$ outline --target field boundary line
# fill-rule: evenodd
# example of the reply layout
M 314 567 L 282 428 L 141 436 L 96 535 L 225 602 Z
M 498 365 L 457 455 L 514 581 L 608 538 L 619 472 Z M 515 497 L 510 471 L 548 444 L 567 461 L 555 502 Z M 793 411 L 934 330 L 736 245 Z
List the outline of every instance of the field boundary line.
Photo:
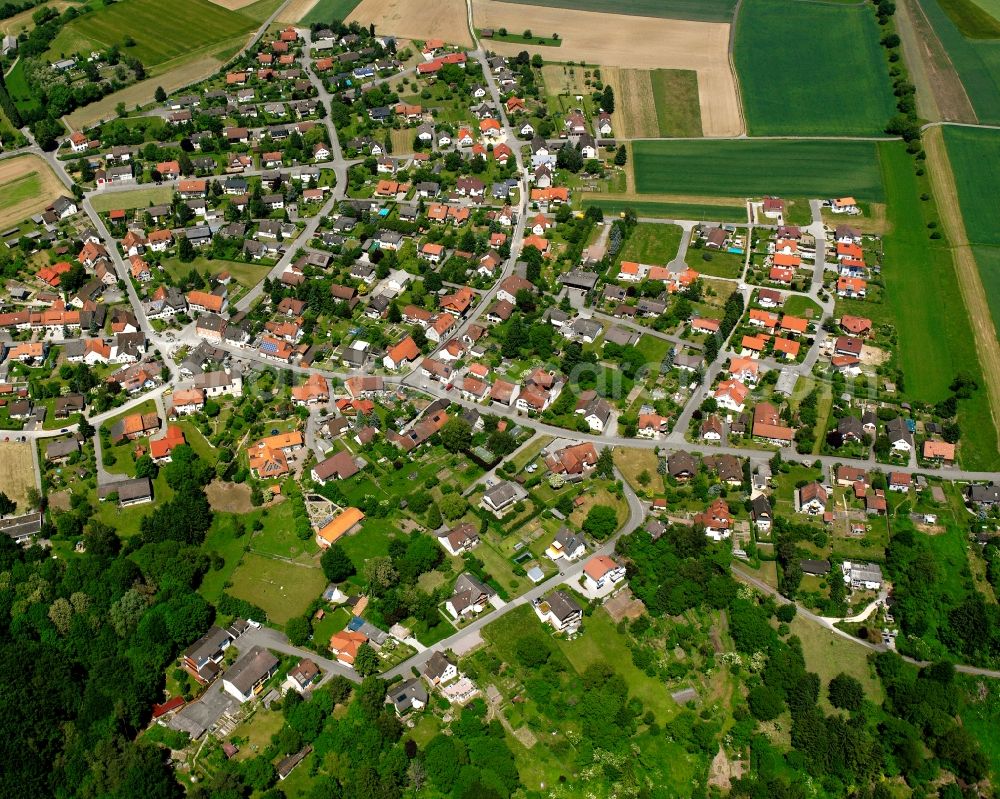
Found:
M 741 137 L 746 137 L 748 133 L 748 126 L 744 107 L 743 88 L 735 63 L 735 43 L 739 14 L 744 0 L 737 0 L 731 20 L 727 48 L 727 60 L 736 88 L 740 120 L 742 130 Z
M 925 150 L 933 168 L 930 171 L 931 184 L 938 199 L 937 205 L 947 234 L 961 294 L 969 316 L 981 369 L 989 398 L 990 411 L 999 448 L 1000 445 L 1000 345 L 976 259 L 970 243 L 959 203 L 958 189 L 947 152 L 941 125 L 927 131 L 924 141 Z

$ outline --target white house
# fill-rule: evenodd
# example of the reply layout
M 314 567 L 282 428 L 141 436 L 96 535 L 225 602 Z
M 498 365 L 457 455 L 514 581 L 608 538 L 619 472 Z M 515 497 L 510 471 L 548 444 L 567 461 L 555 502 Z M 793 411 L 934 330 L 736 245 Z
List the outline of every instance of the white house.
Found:
M 590 559 L 584 566 L 585 584 L 590 591 L 598 591 L 617 584 L 625 579 L 626 569 L 611 558 L 604 555 L 599 555 Z

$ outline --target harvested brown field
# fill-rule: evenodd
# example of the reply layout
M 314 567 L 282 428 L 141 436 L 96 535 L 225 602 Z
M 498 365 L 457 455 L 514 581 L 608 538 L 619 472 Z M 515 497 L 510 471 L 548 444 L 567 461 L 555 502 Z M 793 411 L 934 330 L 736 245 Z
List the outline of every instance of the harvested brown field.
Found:
M 950 58 L 917 0 L 904 0 L 897 7 L 897 24 L 908 66 L 917 89 L 917 104 L 920 115 L 931 120 L 936 120 L 976 123 L 978 119 L 964 86 L 956 71 Z
M 223 482 L 214 479 L 206 488 L 206 494 L 213 510 L 217 511 L 243 514 L 251 512 L 254 508 L 250 498 L 251 494 L 250 487 L 244 483 L 240 484 Z
M 291 0 L 277 18 L 277 22 L 288 23 L 296 23 L 303 19 L 313 8 L 318 2 L 318 0 Z
M 34 465 L 32 448 L 35 444 L 0 441 L 0 485 L 3 491 L 9 498 L 17 503 L 16 514 L 28 512 L 27 499 L 27 493 L 29 489 L 36 488 Z
M 220 59 L 210 56 L 203 56 L 151 78 L 134 84 L 118 92 L 112 93 L 99 101 L 78 109 L 63 119 L 72 130 L 82 130 L 117 117 L 115 109 L 119 102 L 124 102 L 128 109 L 151 102 L 157 87 L 162 86 L 167 94 L 205 79 L 216 73 L 222 65 Z
M 413 144 L 416 133 L 416 130 L 412 128 L 404 128 L 390 130 L 390 139 L 393 149 L 393 155 L 408 155 L 414 152 Z
M 954 257 L 960 290 L 968 313 L 983 374 L 987 387 L 994 427 L 1000 434 L 1000 344 L 974 254 L 969 242 L 959 202 L 957 187 L 945 146 L 943 132 L 940 126 L 926 130 L 923 140 L 937 204 Z
M 44 210 L 64 189 L 63 184 L 44 160 L 34 155 L 26 155 L 0 161 L 0 227 L 6 228 Z
M 614 131 L 615 136 L 628 139 L 637 138 L 654 138 L 660 136 L 650 71 L 608 66 L 601 69 L 605 83 L 613 88 L 615 96 Z
M 425 40 L 429 38 L 439 38 L 448 43 L 471 47 L 472 42 L 467 23 L 466 5 L 462 0 L 425 0 L 419 3 L 412 0 L 364 0 L 348 17 L 348 22 L 356 21 L 366 26 L 374 20 L 381 32 L 412 39 Z
M 472 0 L 476 26 L 522 30 L 529 19 L 532 30 L 559 33 L 563 44 L 557 49 L 541 46 L 525 46 L 519 43 L 490 42 L 491 49 L 510 56 L 523 50 L 566 61 L 639 69 L 684 69 L 697 71 L 702 123 L 705 136 L 740 136 L 744 129 L 738 92 L 728 57 L 730 24 L 604 14 L 556 8 L 531 7 L 494 0 Z M 360 8 L 377 1 L 367 0 Z M 402 0 L 382 0 L 397 3 Z
M 258 0 L 209 0 L 214 4 L 232 11 L 237 11 L 257 1 Z

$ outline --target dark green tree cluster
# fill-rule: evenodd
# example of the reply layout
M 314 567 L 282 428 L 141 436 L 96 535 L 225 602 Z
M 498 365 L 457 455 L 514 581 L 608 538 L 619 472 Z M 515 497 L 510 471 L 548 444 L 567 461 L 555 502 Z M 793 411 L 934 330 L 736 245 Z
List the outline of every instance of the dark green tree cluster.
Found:
M 654 541 L 648 533 L 642 530 L 619 539 L 616 545 L 616 552 L 629 560 L 630 585 L 636 596 L 642 600 L 652 615 L 677 615 L 689 609 L 704 604 L 709 607 L 726 608 L 735 594 L 736 587 L 729 573 L 730 554 L 720 547 L 710 544 L 701 529 L 676 524 Z

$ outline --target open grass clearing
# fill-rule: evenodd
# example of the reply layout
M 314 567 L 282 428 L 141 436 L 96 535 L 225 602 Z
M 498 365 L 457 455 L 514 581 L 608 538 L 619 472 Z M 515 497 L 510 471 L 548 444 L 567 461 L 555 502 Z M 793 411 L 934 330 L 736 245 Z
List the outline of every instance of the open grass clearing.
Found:
M 239 564 L 249 540 L 248 528 L 238 516 L 227 513 L 215 513 L 211 525 L 202 547 L 205 552 L 220 555 L 224 561 L 223 567 L 218 570 L 211 569 L 206 572 L 198 589 L 199 593 L 210 602 L 216 602 Z
M 318 547 L 312 537 L 305 540 L 299 538 L 295 531 L 293 502 L 286 500 L 268 508 L 261 518 L 263 529 L 256 533 L 250 541 L 250 548 L 254 552 L 272 557 L 288 559 L 301 563 L 314 563 L 319 553 Z
M 867 135 L 882 134 L 886 121 L 895 111 L 887 67 L 878 41 L 879 32 L 872 7 L 866 3 L 852 6 L 777 0 L 746 0 L 741 7 L 736 29 L 734 60 L 740 80 L 748 130 L 752 135 Z M 810 81 L 802 80 L 802 66 L 811 63 L 820 65 Z
M 648 472 L 651 478 L 648 487 L 655 491 L 663 485 L 662 477 L 657 473 L 658 457 L 652 450 L 622 447 L 616 447 L 613 452 L 613 459 L 616 466 L 626 481 L 635 491 L 644 491 L 648 490 L 638 481 L 638 476 L 644 472 Z
M 177 259 L 164 259 L 161 263 L 162 268 L 174 278 L 180 280 L 193 269 L 199 274 L 207 272 L 214 277 L 224 271 L 228 271 L 235 281 L 248 288 L 254 286 L 266 277 L 270 268 L 259 264 L 218 259 L 209 259 L 203 256 L 199 256 L 190 262 L 185 263 Z
M 677 255 L 683 231 L 679 225 L 641 222 L 637 224 L 619 254 L 622 261 L 635 261 L 646 264 L 663 265 L 674 259 Z
M 127 210 L 141 208 L 146 208 L 152 205 L 169 203 L 173 196 L 173 188 L 169 186 L 152 186 L 131 191 L 103 194 L 97 193 L 92 196 L 91 202 L 96 212 L 101 213 L 119 209 Z
M 0 161 L 0 228 L 5 229 L 43 210 L 61 193 L 63 186 L 56 175 L 44 160 L 34 155 L 25 155 Z
M 572 641 L 558 639 L 558 645 L 579 675 L 594 663 L 605 663 L 620 675 L 628 686 L 630 696 L 635 696 L 641 700 L 645 709 L 652 711 L 661 725 L 677 714 L 678 707 L 671 697 L 664 683 L 658 679 L 649 677 L 634 665 L 626 638 L 618 632 L 609 615 L 602 609 L 585 619 L 582 634 Z
M 320 568 L 300 565 L 250 552 L 245 555 L 232 576 L 232 585 L 229 591 L 233 596 L 252 602 L 266 611 L 270 620 L 282 625 L 291 618 L 302 614 L 313 600 L 322 593 L 327 583 Z
M 820 704 L 829 713 L 835 709 L 830 705 L 827 690 L 830 680 L 842 672 L 856 678 L 862 685 L 868 698 L 875 704 L 880 704 L 883 698 L 882 685 L 867 660 L 869 650 L 814 622 L 798 616 L 790 623 L 792 633 L 800 638 L 807 671 L 817 673 L 821 679 Z
M 884 193 L 880 176 L 877 144 L 865 141 L 800 140 L 676 141 L 640 141 L 632 144 L 636 191 L 640 194 L 671 194 L 758 197 L 768 194 L 802 197 L 830 197 L 850 194 L 862 200 L 882 201 Z

